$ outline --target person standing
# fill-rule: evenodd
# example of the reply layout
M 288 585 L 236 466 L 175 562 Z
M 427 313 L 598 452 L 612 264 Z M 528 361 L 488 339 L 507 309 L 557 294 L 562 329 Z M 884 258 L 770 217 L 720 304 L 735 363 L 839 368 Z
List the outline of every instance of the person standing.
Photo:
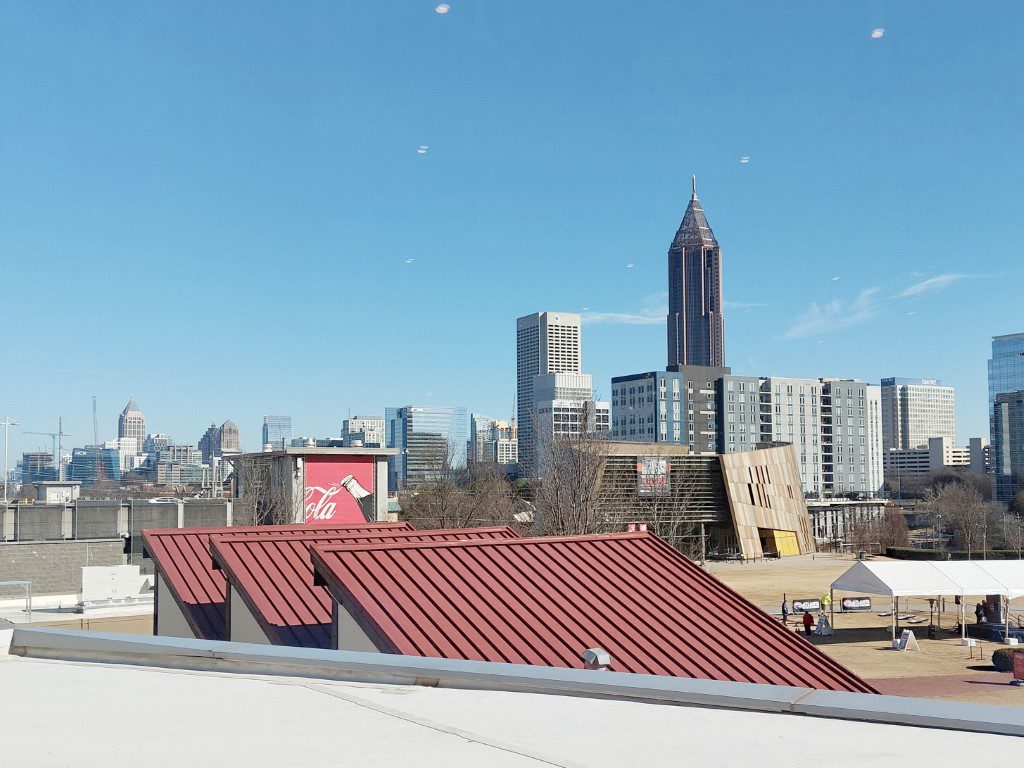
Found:
M 784 597 L 781 606 L 781 611 L 783 624 L 785 625 L 788 623 L 788 619 L 789 611 L 787 602 Z
M 805 635 L 809 638 L 812 634 L 812 627 L 814 623 L 814 619 L 810 611 L 805 611 L 805 612 L 802 618 L 802 622 L 804 627 Z

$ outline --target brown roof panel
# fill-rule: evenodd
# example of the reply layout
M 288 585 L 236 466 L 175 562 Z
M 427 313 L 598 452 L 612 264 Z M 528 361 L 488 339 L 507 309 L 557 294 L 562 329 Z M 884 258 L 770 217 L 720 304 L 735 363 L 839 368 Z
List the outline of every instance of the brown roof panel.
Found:
M 593 536 L 526 538 L 506 540 L 312 547 L 312 559 L 317 574 L 371 636 L 381 638 L 387 651 L 400 654 L 582 668 L 581 652 L 598 646 L 611 654 L 613 670 L 694 678 L 795 686 L 829 690 L 875 692 L 867 683 L 650 533 L 641 532 Z
M 393 542 L 418 542 L 516 538 L 515 532 L 509 527 L 483 527 L 466 529 L 353 531 L 343 530 L 320 530 L 317 535 L 263 537 L 213 538 L 210 545 L 215 565 L 223 570 L 273 644 L 317 648 L 331 648 L 332 598 L 326 587 L 315 585 L 310 550 L 313 546 L 354 545 Z
M 225 538 L 245 536 L 271 537 L 287 535 L 313 535 L 329 530 L 365 531 L 382 530 L 413 530 L 408 523 L 359 523 L 328 526 L 285 525 L 279 526 L 242 526 L 195 528 L 151 529 L 142 531 L 144 550 L 152 559 L 194 633 L 201 639 L 225 640 L 225 614 L 226 582 L 223 574 L 214 570 L 210 553 L 210 539 L 214 536 Z

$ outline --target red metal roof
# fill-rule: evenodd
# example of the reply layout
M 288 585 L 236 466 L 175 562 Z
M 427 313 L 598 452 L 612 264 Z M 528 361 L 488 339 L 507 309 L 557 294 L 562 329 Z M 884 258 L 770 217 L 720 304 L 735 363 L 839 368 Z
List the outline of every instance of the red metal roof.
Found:
M 214 570 L 210 553 L 210 536 L 226 538 L 245 536 L 272 537 L 286 535 L 316 535 L 328 530 L 371 531 L 384 529 L 399 530 L 413 530 L 409 523 L 375 523 L 371 524 L 342 524 L 312 527 L 301 525 L 152 529 L 142 531 L 144 549 L 153 560 L 194 633 L 201 639 L 225 640 L 225 615 L 226 581 L 223 574 Z
M 484 528 L 428 530 L 393 530 L 368 532 L 324 531 L 322 535 L 229 538 L 215 537 L 211 540 L 211 550 L 216 566 L 221 567 L 273 644 L 317 648 L 331 648 L 332 598 L 326 587 L 315 585 L 310 553 L 312 546 L 350 545 L 398 542 L 454 541 L 477 539 L 509 539 L 518 536 L 510 527 L 490 527 Z
M 875 692 L 870 685 L 775 620 L 653 535 L 642 532 L 595 536 L 528 538 L 499 541 L 313 547 L 312 558 L 316 572 L 363 627 L 390 647 L 381 650 L 410 655 L 582 668 L 581 652 L 598 646 L 612 655 L 612 670 L 696 678 L 807 687 L 816 689 Z

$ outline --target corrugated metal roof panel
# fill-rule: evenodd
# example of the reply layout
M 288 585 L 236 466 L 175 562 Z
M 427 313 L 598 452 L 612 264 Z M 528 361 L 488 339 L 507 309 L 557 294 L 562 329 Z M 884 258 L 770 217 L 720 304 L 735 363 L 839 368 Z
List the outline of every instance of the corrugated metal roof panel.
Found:
M 142 530 L 145 550 L 153 560 L 194 633 L 201 639 L 225 640 L 225 615 L 226 581 L 223 574 L 214 570 L 209 550 L 211 536 L 227 538 L 248 536 L 269 537 L 289 535 L 312 535 L 328 530 L 369 531 L 384 529 L 401 530 L 413 530 L 409 523 L 373 523 L 369 524 L 341 524 L 333 526 L 311 526 L 299 525 L 156 529 Z
M 406 543 L 312 548 L 313 565 L 333 593 L 371 633 L 390 644 L 389 652 L 413 655 L 582 668 L 581 652 L 597 646 L 611 653 L 613 670 L 695 678 L 809 687 L 815 689 L 874 692 L 871 686 L 648 532 L 623 534 L 447 543 Z
M 393 542 L 418 542 L 516 538 L 516 533 L 509 527 L 425 530 L 331 531 L 323 530 L 320 535 L 226 538 L 218 536 L 211 540 L 210 548 L 216 565 L 222 568 L 228 580 L 240 593 L 252 613 L 273 644 L 317 648 L 331 648 L 332 599 L 327 588 L 314 585 L 310 549 L 314 546 L 351 545 Z

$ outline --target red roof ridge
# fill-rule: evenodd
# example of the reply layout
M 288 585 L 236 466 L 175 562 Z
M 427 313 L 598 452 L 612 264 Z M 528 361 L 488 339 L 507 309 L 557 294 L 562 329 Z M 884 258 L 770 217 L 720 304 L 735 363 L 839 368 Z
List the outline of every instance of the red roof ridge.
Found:
M 312 547 L 325 552 L 367 550 L 396 547 L 407 548 L 430 548 L 458 546 L 484 546 L 496 544 L 528 544 L 572 542 L 607 541 L 629 539 L 648 539 L 659 542 L 681 556 L 679 552 L 648 530 L 635 532 L 621 532 L 602 534 L 593 534 L 521 537 L 508 539 L 475 539 L 454 541 L 398 542 L 387 542 L 371 544 L 329 544 Z M 452 529 L 457 531 L 466 530 L 494 530 L 492 529 Z
M 402 533 L 407 533 L 411 535 L 426 535 L 442 533 L 481 532 L 486 533 L 507 531 L 514 533 L 513 529 L 509 526 L 493 526 L 466 528 L 417 529 L 411 526 L 405 528 L 396 523 L 394 527 L 382 527 L 378 529 L 383 537 L 392 536 Z M 226 538 L 219 537 L 215 533 L 210 540 L 211 548 L 216 543 L 222 543 L 228 545 L 256 543 L 270 543 L 294 541 L 300 540 L 307 541 L 315 539 L 316 535 L 302 534 L 290 534 L 274 536 L 249 535 Z M 319 532 L 322 528 L 323 534 L 335 534 L 342 533 L 350 527 L 339 528 L 332 526 L 302 526 L 307 530 L 315 529 Z M 376 531 L 355 534 L 359 538 L 374 536 Z M 338 544 L 334 545 L 329 544 L 323 546 L 347 546 Z M 357 524 L 351 527 L 366 527 Z
M 219 533 L 241 533 L 246 532 L 249 536 L 257 537 L 270 532 L 286 530 L 291 531 L 306 531 L 314 529 L 333 530 L 340 530 L 371 526 L 377 526 L 385 530 L 402 528 L 415 530 L 408 522 L 386 522 L 368 521 L 370 522 L 334 523 L 317 525 L 297 524 L 243 526 L 186 527 L 142 529 L 141 534 L 151 536 L 190 535 L 215 535 Z

